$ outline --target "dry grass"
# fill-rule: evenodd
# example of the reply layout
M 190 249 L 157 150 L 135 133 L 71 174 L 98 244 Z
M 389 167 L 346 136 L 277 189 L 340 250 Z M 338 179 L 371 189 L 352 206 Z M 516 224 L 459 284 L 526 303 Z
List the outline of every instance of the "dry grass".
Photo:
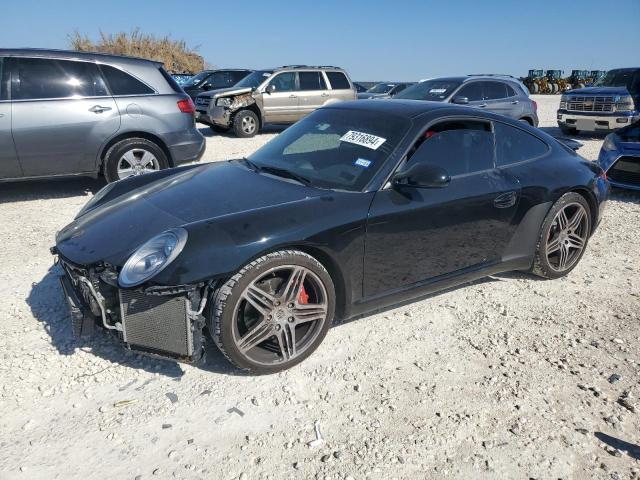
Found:
M 138 29 L 134 29 L 130 33 L 122 32 L 114 34 L 107 34 L 100 32 L 100 41 L 94 42 L 87 36 L 81 34 L 77 31 L 69 37 L 69 42 L 72 49 L 79 51 L 87 51 L 139 57 L 162 62 L 167 70 L 171 72 L 184 72 L 195 73 L 203 69 L 204 63 L 202 56 L 197 53 L 195 48 L 189 48 L 183 40 L 172 40 L 169 36 L 158 38 L 153 35 L 144 34 Z

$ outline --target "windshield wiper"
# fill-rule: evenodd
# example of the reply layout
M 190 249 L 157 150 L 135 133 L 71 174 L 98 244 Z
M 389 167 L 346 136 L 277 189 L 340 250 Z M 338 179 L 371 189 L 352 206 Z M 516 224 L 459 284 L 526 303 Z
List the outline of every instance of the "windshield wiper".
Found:
M 258 166 L 259 170 L 264 172 L 278 176 L 295 180 L 303 184 L 308 185 L 312 183 L 309 179 L 303 176 L 296 173 L 283 168 L 271 166 Z
M 253 171 L 257 173 L 260 171 L 261 167 L 260 167 L 256 164 L 245 157 L 244 157 L 236 161 L 241 162 L 248 168 Z

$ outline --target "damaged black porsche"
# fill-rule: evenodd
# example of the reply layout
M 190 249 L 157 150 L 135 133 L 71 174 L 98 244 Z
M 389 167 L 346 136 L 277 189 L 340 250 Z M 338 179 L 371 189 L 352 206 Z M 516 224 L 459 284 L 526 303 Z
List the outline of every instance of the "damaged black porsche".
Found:
M 94 196 L 71 223 L 58 233 L 52 252 L 57 256 L 63 289 L 71 311 L 75 335 L 90 335 L 97 325 L 118 336 L 132 350 L 188 362 L 202 360 L 205 342 L 209 337 L 235 366 L 257 373 L 269 373 L 288 368 L 308 357 L 321 343 L 334 319 L 346 319 L 498 272 L 523 269 L 548 279 L 564 276 L 577 265 L 601 216 L 610 188 L 603 171 L 541 131 L 500 116 L 470 108 L 413 101 L 362 100 L 329 106 L 315 111 L 246 158 L 160 171 L 111 183 Z

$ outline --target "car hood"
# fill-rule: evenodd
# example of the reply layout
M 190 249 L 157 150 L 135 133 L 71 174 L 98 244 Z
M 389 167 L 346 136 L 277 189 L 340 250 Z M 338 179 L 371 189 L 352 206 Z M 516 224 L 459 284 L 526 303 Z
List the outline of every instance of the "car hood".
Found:
M 570 91 L 565 92 L 566 94 L 589 95 L 629 95 L 629 91 L 624 87 L 585 87 L 585 88 L 569 90 Z
M 301 202 L 321 195 L 325 191 L 251 171 L 234 161 L 210 164 L 185 169 L 121 193 L 78 217 L 57 234 L 55 247 L 64 258 L 79 265 L 91 265 L 102 262 L 118 266 L 122 265 L 134 250 L 153 236 L 172 228 L 179 227 L 190 228 L 203 222 L 215 225 L 217 219 L 245 212 L 251 212 L 293 202 Z
M 199 96 L 203 97 L 207 97 L 216 98 L 226 96 L 235 96 L 251 92 L 254 90 L 250 87 L 239 88 L 231 87 L 227 87 L 229 88 L 224 88 L 213 90 L 208 91 L 200 94 Z

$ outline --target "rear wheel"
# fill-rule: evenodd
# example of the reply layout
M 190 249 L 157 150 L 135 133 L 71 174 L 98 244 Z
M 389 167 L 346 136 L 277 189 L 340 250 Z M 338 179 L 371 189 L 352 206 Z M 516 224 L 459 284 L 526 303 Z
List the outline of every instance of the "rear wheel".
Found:
M 270 253 L 248 264 L 222 286 L 215 296 L 215 302 L 209 320 L 209 328 L 215 342 L 224 355 L 237 367 L 258 374 L 272 373 L 292 367 L 312 354 L 325 337 L 333 317 L 335 306 L 335 290 L 330 276 L 322 264 L 312 257 L 300 251 L 288 250 Z
M 591 231 L 591 214 L 589 204 L 579 193 L 569 192 L 564 195 L 556 202 L 547 215 L 543 223 L 538 241 L 532 273 L 542 277 L 552 279 L 561 277 L 569 273 L 578 263 L 584 253 Z
M 255 112 L 248 110 L 242 110 L 234 115 L 233 125 L 233 129 L 236 136 L 243 138 L 253 137 L 258 132 L 259 126 L 259 120 Z
M 155 143 L 144 138 L 129 138 L 121 141 L 110 147 L 105 156 L 103 169 L 105 178 L 109 183 L 132 176 L 140 175 L 168 168 L 169 164 L 167 157 L 163 150 Z

